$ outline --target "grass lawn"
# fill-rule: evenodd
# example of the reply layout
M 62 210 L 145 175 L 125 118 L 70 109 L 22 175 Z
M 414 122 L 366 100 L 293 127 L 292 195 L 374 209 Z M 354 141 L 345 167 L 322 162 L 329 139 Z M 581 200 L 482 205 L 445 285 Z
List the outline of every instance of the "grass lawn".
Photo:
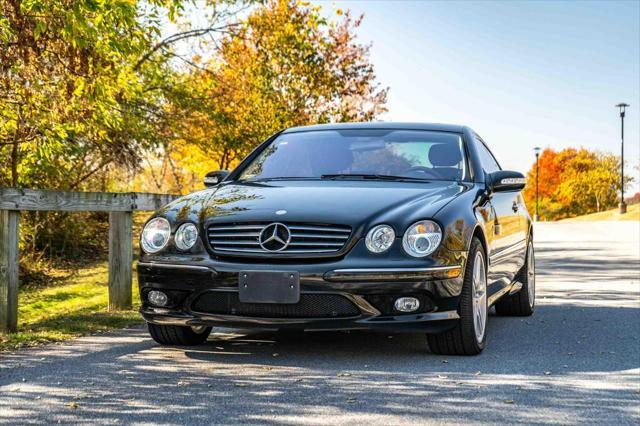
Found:
M 133 310 L 114 312 L 108 312 L 108 270 L 106 262 L 80 268 L 70 276 L 61 280 L 59 284 L 49 287 L 21 288 L 19 293 L 18 332 L 9 334 L 0 334 L 0 351 L 12 350 L 21 347 L 68 339 L 79 336 L 142 323 L 142 319 L 137 310 L 139 306 L 139 297 L 137 291 L 137 278 L 134 270 Z
M 597 213 L 590 214 L 576 217 L 575 218 L 565 219 L 567 221 L 606 221 L 629 220 L 640 220 L 640 204 L 635 204 L 631 205 L 628 205 L 627 212 L 625 215 L 620 215 L 618 208 Z

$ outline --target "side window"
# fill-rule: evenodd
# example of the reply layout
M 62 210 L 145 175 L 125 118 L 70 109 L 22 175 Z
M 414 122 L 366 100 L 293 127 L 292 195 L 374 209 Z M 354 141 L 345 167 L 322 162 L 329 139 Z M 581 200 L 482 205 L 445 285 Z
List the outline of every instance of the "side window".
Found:
M 482 140 L 476 137 L 474 139 L 478 153 L 479 153 L 481 163 L 485 172 L 490 173 L 501 170 L 501 168 L 493 155 L 486 146 Z

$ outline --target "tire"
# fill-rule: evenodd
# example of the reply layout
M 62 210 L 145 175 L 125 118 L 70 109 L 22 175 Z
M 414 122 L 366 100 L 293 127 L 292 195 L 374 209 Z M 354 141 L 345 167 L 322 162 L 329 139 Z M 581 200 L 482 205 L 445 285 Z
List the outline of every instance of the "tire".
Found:
M 478 238 L 474 237 L 471 243 L 463 280 L 463 287 L 458 308 L 460 319 L 453 329 L 438 334 L 426 335 L 431 352 L 443 355 L 477 355 L 484 349 L 486 342 L 488 315 L 487 292 L 486 254 L 481 243 Z
M 149 323 L 147 323 L 149 332 L 152 338 L 158 343 L 162 345 L 181 346 L 192 346 L 204 343 L 207 339 L 211 331 L 211 327 L 204 327 L 199 330 L 188 326 L 161 325 Z
M 524 265 L 518 274 L 516 279 L 522 283 L 522 289 L 515 294 L 501 298 L 495 305 L 497 314 L 503 316 L 529 316 L 533 314 L 535 307 L 535 260 L 533 244 L 531 239 L 528 244 L 526 256 Z

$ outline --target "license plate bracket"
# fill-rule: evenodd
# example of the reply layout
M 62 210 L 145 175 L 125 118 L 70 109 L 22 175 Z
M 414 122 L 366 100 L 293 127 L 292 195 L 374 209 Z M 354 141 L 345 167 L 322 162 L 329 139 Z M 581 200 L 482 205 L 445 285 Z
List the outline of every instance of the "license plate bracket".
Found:
M 300 281 L 298 272 L 282 271 L 241 271 L 238 277 L 239 299 L 241 303 L 260 303 L 283 304 L 294 304 L 299 302 L 300 298 Z

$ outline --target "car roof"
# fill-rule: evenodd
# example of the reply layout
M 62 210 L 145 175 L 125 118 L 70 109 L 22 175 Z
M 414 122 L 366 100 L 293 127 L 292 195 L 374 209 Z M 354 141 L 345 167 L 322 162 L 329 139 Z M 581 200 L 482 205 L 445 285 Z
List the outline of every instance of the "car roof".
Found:
M 342 123 L 322 124 L 294 127 L 289 128 L 283 131 L 283 133 L 292 133 L 312 131 L 329 130 L 366 129 L 413 130 L 421 130 L 440 131 L 461 133 L 466 126 L 458 125 L 434 123 L 409 123 L 387 122 L 351 122 L 347 123 Z

